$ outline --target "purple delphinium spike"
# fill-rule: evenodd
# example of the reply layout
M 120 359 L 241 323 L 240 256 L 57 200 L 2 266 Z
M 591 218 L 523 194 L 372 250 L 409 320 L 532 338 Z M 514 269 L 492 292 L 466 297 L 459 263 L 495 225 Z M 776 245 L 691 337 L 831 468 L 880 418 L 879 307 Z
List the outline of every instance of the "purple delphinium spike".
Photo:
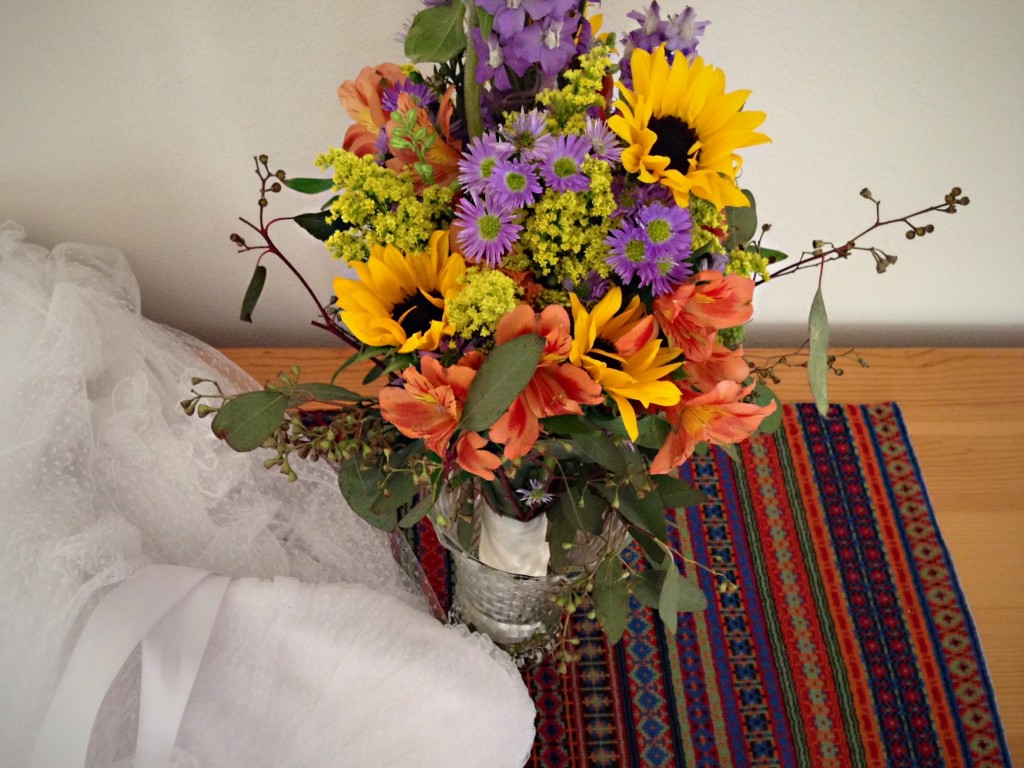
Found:
M 631 57 L 634 50 L 639 49 L 652 52 L 664 43 L 669 54 L 681 53 L 692 61 L 696 54 L 698 39 L 710 22 L 706 21 L 697 22 L 695 18 L 696 13 L 692 7 L 687 6 L 682 13 L 672 15 L 663 20 L 660 15 L 660 8 L 656 0 L 652 1 L 646 12 L 634 11 L 627 15 L 639 23 L 640 29 L 629 32 L 624 38 L 622 56 L 620 64 L 620 80 L 626 88 L 632 88 Z
M 475 77 L 478 83 L 492 82 L 495 88 L 504 91 L 511 90 L 512 86 L 505 65 L 505 60 L 499 38 L 492 32 L 485 41 L 479 28 L 474 28 L 471 33 L 477 53 L 478 61 Z

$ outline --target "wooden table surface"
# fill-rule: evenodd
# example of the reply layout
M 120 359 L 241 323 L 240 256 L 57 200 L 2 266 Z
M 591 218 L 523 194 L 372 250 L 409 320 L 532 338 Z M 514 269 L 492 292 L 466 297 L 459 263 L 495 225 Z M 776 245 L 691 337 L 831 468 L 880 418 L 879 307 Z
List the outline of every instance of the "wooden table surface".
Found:
M 1024 765 L 1024 569 L 1021 565 L 1024 548 L 1024 349 L 932 348 L 880 349 L 857 350 L 870 363 L 867 369 L 843 358 L 844 376 L 830 378 L 830 401 L 840 403 L 898 402 L 918 458 L 934 511 L 974 618 L 993 683 L 1012 758 Z M 328 381 L 343 358 L 338 349 L 233 349 L 221 350 L 262 383 L 292 364 L 299 364 L 307 381 Z M 774 389 L 785 402 L 799 402 L 811 400 L 803 367 L 776 369 L 783 381 Z M 784 350 L 747 350 L 753 361 L 780 354 Z M 345 386 L 353 387 L 361 374 L 346 371 Z

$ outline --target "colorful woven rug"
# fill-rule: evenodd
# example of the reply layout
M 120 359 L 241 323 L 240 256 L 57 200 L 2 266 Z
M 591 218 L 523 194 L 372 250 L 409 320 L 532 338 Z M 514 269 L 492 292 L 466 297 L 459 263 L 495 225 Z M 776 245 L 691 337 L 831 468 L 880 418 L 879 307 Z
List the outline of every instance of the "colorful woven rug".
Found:
M 810 406 L 786 406 L 783 427 L 775 436 L 758 436 L 742 447 L 742 470 L 720 451 L 695 459 L 686 471 L 710 498 L 705 506 L 667 514 L 677 548 L 698 563 L 712 564 L 740 587 L 735 593 L 719 593 L 706 573 L 696 573 L 710 598 L 707 613 L 681 616 L 676 637 L 669 637 L 660 621 L 637 603 L 622 642 L 610 648 L 594 624 L 583 617 L 575 623 L 584 658 L 564 677 L 548 665 L 524 674 L 539 710 L 532 766 L 1005 766 L 1011 764 L 977 637 L 936 522 L 897 406 L 888 405 L 835 407 L 826 421 Z M 425 570 L 443 602 L 451 589 L 448 564 L 432 533 L 425 531 L 419 545 Z

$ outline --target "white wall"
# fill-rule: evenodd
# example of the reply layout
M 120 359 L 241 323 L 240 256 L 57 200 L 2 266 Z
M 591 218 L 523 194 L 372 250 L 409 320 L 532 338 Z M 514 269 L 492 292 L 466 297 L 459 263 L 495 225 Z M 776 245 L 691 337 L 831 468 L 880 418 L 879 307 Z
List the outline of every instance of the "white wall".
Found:
M 275 265 L 252 327 L 239 322 L 236 313 L 253 265 L 227 240 L 240 215 L 255 215 L 257 191 L 251 156 L 263 152 L 292 175 L 310 175 L 314 154 L 340 139 L 348 122 L 335 97 L 336 86 L 365 65 L 401 58 L 396 33 L 419 5 L 418 0 L 304 0 L 300 2 L 182 0 L 170 3 L 151 0 L 3 0 L 0 4 L 0 220 L 11 218 L 28 228 L 28 240 L 50 246 L 65 240 L 108 245 L 124 250 L 140 282 L 146 315 L 220 345 L 329 345 L 332 339 L 308 326 L 313 309 L 295 282 Z M 756 192 L 762 219 L 774 223 L 768 245 L 793 252 L 819 238 L 843 241 L 873 220 L 873 208 L 857 195 L 867 185 L 884 201 L 883 213 L 900 214 L 938 201 L 954 183 L 963 187 L 973 204 L 955 217 L 935 215 L 936 234 L 911 243 L 896 231 L 875 240 L 900 254 L 898 266 L 878 277 L 869 258 L 831 265 L 824 279 L 834 338 L 841 344 L 1020 344 L 1024 339 L 1024 259 L 1017 249 L 1024 164 L 1020 138 L 1024 119 L 1024 3 L 993 0 L 970 4 L 943 0 L 865 0 L 843 3 L 704 0 L 696 10 L 713 21 L 702 43 L 703 56 L 727 71 L 729 87 L 754 90 L 748 106 L 768 112 L 765 130 L 775 142 L 747 151 L 743 183 Z M 760 342 L 799 343 L 816 276 L 808 272 L 759 289 L 752 339 Z M 315 242 L 301 235 L 286 240 L 304 274 L 327 295 L 337 266 Z M 606 28 L 622 30 L 631 1 L 605 0 Z M 271 213 L 297 212 L 282 199 L 272 201 Z

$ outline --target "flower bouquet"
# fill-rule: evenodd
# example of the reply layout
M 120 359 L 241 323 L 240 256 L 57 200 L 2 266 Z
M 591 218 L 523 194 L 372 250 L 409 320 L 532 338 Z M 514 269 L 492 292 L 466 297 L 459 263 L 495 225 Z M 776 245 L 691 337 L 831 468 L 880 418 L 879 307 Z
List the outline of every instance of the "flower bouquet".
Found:
M 295 369 L 261 391 L 226 397 L 195 392 L 183 406 L 213 418 L 213 431 L 239 451 L 264 447 L 276 452 L 266 463 L 294 478 L 293 456 L 336 463 L 342 492 L 354 511 L 381 529 L 410 528 L 427 516 L 457 561 L 455 615 L 525 657 L 557 648 L 564 662 L 574 657 L 563 619 L 576 610 L 591 611 L 613 643 L 625 629 L 631 595 L 659 611 L 671 631 L 680 612 L 702 609 L 703 591 L 680 573 L 681 555 L 670 543 L 663 511 L 698 504 L 703 497 L 677 473 L 692 454 L 714 444 L 727 450 L 759 429 L 775 429 L 782 413 L 769 385 L 773 366 L 754 367 L 745 360 L 741 341 L 758 282 L 864 251 L 882 272 L 896 258 L 857 241 L 879 226 L 902 222 L 911 238 L 932 231 L 915 217 L 967 203 L 955 188 L 943 203 L 891 221 L 881 220 L 840 245 L 821 242 L 795 260 L 762 245 L 751 193 L 737 186 L 742 151 L 770 140 L 759 130 L 766 114 L 747 108 L 748 90 L 727 90 L 724 72 L 697 55 L 706 25 L 691 8 L 664 17 L 657 3 L 629 15 L 638 25 L 619 40 L 603 32 L 593 4 L 572 0 L 428 0 L 404 37 L 409 64 L 368 66 L 338 90 L 352 122 L 342 144 L 315 159 L 330 178 L 291 178 L 258 156 L 260 219 L 245 222 L 253 235 L 231 235 L 240 251 L 279 258 L 306 283 L 270 235 L 278 223 L 298 223 L 349 268 L 326 303 L 306 284 L 320 313 L 314 322 L 355 350 L 339 368 L 370 360 L 364 384 L 379 383 L 377 394 L 300 381 Z M 829 369 L 827 322 L 819 291 L 811 306 L 808 369 L 821 408 Z M 314 211 L 285 219 L 266 219 L 267 195 L 286 189 L 330 198 Z M 258 265 L 243 303 L 242 319 L 250 320 L 267 273 Z M 621 556 L 631 541 L 638 557 Z

